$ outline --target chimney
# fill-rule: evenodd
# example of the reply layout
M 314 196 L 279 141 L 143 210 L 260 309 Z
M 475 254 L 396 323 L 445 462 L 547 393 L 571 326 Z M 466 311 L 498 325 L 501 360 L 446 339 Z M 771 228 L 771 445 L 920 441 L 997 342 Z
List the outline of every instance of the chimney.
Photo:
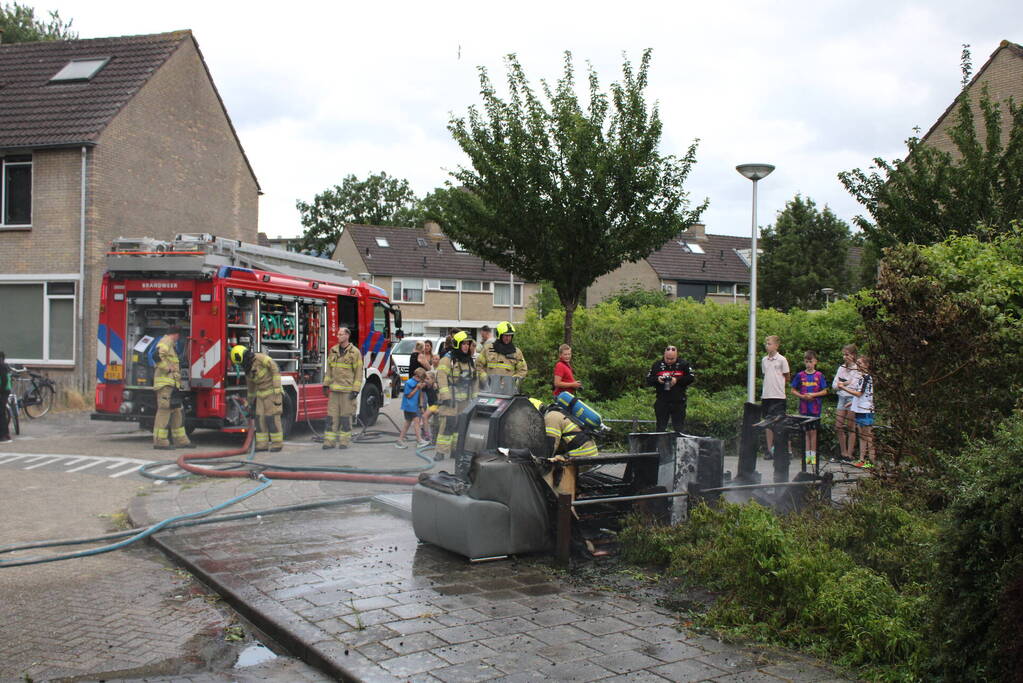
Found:
M 686 231 L 682 234 L 682 238 L 696 240 L 706 240 L 705 224 L 701 223 L 694 223 L 688 227 Z
M 435 221 L 429 220 L 424 223 L 423 226 L 426 230 L 429 237 L 433 239 L 442 239 L 444 236 L 440 224 Z

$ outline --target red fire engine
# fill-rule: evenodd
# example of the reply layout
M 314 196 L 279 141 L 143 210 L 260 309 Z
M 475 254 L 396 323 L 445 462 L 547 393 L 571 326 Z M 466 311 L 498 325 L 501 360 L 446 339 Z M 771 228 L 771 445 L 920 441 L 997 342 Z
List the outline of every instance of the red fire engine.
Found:
M 392 330 L 401 326 L 400 309 L 391 305 L 384 289 L 349 278 L 342 263 L 202 234 L 181 234 L 173 241 L 119 238 L 111 244 L 101 291 L 98 329 L 96 407 L 92 419 L 134 421 L 150 429 L 156 413 L 155 393 L 152 389 L 155 345 L 170 326 L 178 325 L 182 330 L 179 344 L 185 423 L 189 431 L 197 427 L 234 431 L 244 430 L 243 406 L 247 388 L 244 376 L 229 362 L 229 349 L 239 343 L 271 356 L 280 367 L 284 392 L 284 431 L 288 434 L 295 421 L 326 417 L 327 401 L 321 390 L 327 350 L 335 342 L 340 325 L 351 329 L 351 340 L 364 354 L 364 381 L 358 405 L 362 422 L 369 426 L 376 421 L 393 368 L 390 358 Z

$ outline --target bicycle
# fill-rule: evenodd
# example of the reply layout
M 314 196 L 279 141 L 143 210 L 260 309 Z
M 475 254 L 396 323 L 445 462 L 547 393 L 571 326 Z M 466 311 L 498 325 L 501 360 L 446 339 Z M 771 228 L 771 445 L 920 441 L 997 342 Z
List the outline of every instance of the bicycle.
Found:
M 20 435 L 20 422 L 19 413 L 20 403 L 18 398 L 13 391 L 9 393 L 7 400 L 7 406 L 8 420 L 15 435 Z
M 29 370 L 11 368 L 20 382 L 31 385 L 22 392 L 18 400 L 19 407 L 29 418 L 36 419 L 44 416 L 52 409 L 56 392 L 56 386 L 54 380 Z M 27 374 L 28 378 L 23 377 Z

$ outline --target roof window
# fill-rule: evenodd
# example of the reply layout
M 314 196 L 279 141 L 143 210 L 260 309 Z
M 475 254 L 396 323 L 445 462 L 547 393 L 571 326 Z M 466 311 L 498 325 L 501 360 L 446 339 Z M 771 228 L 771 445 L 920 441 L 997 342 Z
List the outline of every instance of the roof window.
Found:
M 679 240 L 678 242 L 679 246 L 683 248 L 684 251 L 688 253 L 703 254 L 705 253 L 704 249 L 700 245 L 688 242 L 684 240 Z
M 90 80 L 110 61 L 110 57 L 104 57 L 69 61 L 59 72 L 50 79 L 50 82 L 65 82 L 86 81 Z
M 454 250 L 458 252 L 464 252 L 466 251 L 465 247 L 458 242 L 452 240 L 451 243 Z
M 383 237 L 376 237 L 375 240 L 378 246 L 381 247 L 386 248 L 390 246 L 388 240 Z
M 429 246 L 425 238 L 421 237 L 417 238 L 417 243 L 419 247 L 425 247 Z

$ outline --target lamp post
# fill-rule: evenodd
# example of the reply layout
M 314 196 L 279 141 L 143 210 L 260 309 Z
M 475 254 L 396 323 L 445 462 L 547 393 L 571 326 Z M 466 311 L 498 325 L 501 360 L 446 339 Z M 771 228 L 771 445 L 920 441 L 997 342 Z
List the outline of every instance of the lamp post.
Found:
M 747 376 L 748 394 L 747 399 L 748 403 L 755 403 L 755 391 L 756 325 L 757 293 L 757 239 L 758 235 L 757 224 L 757 182 L 766 177 L 775 169 L 774 165 L 759 163 L 739 164 L 735 169 L 745 177 L 753 182 L 752 210 L 751 272 L 748 347 L 748 369 Z

